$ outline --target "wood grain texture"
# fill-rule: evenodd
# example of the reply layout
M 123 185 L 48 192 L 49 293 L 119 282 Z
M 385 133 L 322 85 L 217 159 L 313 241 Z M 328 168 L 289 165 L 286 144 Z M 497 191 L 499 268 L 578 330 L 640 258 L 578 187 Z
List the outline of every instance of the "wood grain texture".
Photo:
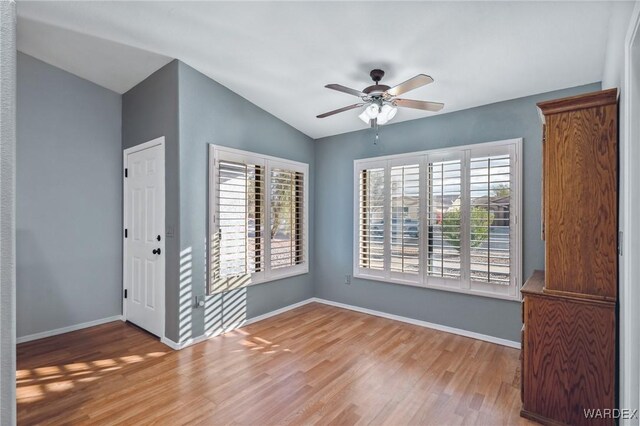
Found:
M 617 105 L 611 104 L 589 108 L 584 108 L 546 116 L 546 134 L 544 148 L 544 202 L 545 208 L 544 229 L 546 248 L 546 289 L 551 292 L 579 294 L 583 296 L 616 300 L 617 290 Z
M 617 89 L 609 89 L 601 91 L 583 94 L 564 98 L 541 102 L 537 104 L 540 111 L 544 116 L 570 111 L 576 111 L 581 109 L 598 107 L 617 104 L 618 93 Z
M 586 419 L 584 409 L 615 409 L 615 382 L 617 267 L 617 90 L 613 89 L 537 104 L 543 116 L 543 212 L 542 237 L 545 241 L 545 257 L 546 271 L 536 271 L 523 287 L 524 305 L 522 416 L 547 424 L 614 424 L 613 419 Z
M 614 375 L 615 355 L 615 304 L 592 303 L 587 300 L 576 301 L 566 298 L 530 294 L 525 294 L 525 323 L 523 345 L 524 360 L 523 369 L 523 411 L 564 424 L 578 425 L 614 424 L 612 419 L 591 420 L 585 418 L 583 409 L 600 408 L 615 408 L 615 379 Z
M 550 290 L 545 287 L 545 270 L 535 270 L 530 278 L 525 283 L 521 289 L 521 293 L 525 296 L 529 294 L 544 297 L 548 297 L 554 299 L 560 298 L 564 300 L 568 300 L 580 303 L 590 304 L 588 305 L 598 304 L 607 307 L 615 306 L 615 302 L 598 298 L 585 297 L 584 295 L 573 293 L 560 293 Z M 522 321 L 525 323 L 524 305 L 524 300 L 523 303 Z
M 329 306 L 310 304 L 176 352 L 171 350 L 146 333 L 128 324 L 113 323 L 24 344 L 18 346 L 18 412 L 20 424 L 152 424 L 323 424 L 450 424 L 529 424 L 519 416 L 519 350 Z

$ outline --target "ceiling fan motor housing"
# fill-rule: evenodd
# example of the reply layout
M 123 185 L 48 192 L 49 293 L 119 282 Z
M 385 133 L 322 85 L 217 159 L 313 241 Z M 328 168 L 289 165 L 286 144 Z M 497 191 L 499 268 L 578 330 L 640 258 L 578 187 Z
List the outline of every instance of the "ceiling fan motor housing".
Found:
M 362 92 L 373 97 L 380 96 L 386 91 L 390 89 L 390 86 L 379 84 L 380 80 L 384 77 L 385 72 L 379 69 L 375 69 L 370 72 L 370 76 L 375 83 L 376 84 L 366 87 Z
M 385 73 L 383 70 L 379 69 L 374 69 L 370 72 L 370 76 L 372 79 L 376 84 L 383 78 Z
M 384 92 L 390 89 L 390 86 L 378 84 L 374 85 L 372 85 L 365 88 L 362 92 L 373 97 L 378 96 L 382 96 Z

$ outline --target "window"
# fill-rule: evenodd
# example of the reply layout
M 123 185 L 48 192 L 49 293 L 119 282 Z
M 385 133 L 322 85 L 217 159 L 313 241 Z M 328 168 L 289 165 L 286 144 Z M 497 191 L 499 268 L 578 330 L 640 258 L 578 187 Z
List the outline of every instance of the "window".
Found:
M 363 243 L 360 245 L 359 260 L 360 266 L 372 270 L 384 270 L 384 264 L 384 168 L 372 168 L 360 171 L 360 191 L 359 218 L 360 240 Z
M 233 149 L 210 145 L 209 152 L 209 231 L 208 295 L 250 285 L 308 272 L 307 209 L 307 184 L 308 165 Z
M 270 174 L 270 189 L 271 211 L 270 227 L 271 249 L 270 261 L 272 269 L 284 268 L 302 263 L 304 258 L 302 246 L 303 242 L 303 232 L 302 227 L 304 223 L 302 213 L 304 189 L 303 188 L 304 177 L 302 172 L 284 168 L 272 168 Z
M 393 273 L 419 274 L 419 238 L 418 234 L 419 224 L 419 165 L 415 164 L 392 166 L 390 172 L 391 233 L 390 238 L 390 268 Z
M 360 160 L 355 160 L 356 196 L 355 213 L 354 276 L 359 277 L 508 299 L 519 299 L 521 228 L 518 219 L 521 202 L 521 167 L 518 161 L 522 140 L 516 139 L 468 146 Z

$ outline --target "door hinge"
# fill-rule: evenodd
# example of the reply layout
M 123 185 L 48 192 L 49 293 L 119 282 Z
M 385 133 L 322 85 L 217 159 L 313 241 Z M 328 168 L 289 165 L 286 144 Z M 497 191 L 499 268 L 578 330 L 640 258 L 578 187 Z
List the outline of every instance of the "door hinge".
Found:
M 128 238 L 128 229 L 125 229 L 124 232 L 124 237 L 127 238 Z
M 128 177 L 128 168 L 125 168 L 124 175 L 125 173 L 125 178 Z
M 126 299 L 128 296 L 128 290 L 126 289 L 124 289 L 124 298 Z
M 623 254 L 623 231 L 619 231 L 618 236 L 618 252 L 619 256 L 622 256 Z

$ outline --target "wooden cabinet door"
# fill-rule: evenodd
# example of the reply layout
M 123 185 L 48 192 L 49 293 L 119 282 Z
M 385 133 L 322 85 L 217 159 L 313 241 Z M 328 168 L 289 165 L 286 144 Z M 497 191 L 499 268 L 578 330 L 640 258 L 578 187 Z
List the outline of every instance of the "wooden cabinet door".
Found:
M 525 301 L 525 329 L 523 346 L 525 353 L 523 376 L 523 415 L 540 421 L 546 419 L 573 425 L 590 425 L 613 424 L 613 419 L 587 419 L 583 410 L 594 408 L 615 408 L 615 379 L 614 375 L 615 353 L 615 305 L 609 302 L 589 301 L 573 301 L 558 297 L 544 297 L 526 296 Z
M 546 244 L 546 290 L 566 293 L 577 293 L 590 297 L 615 300 L 617 277 L 617 107 L 615 104 L 569 111 L 545 116 L 547 137 L 545 143 L 544 179 L 545 191 L 545 215 L 544 232 Z

